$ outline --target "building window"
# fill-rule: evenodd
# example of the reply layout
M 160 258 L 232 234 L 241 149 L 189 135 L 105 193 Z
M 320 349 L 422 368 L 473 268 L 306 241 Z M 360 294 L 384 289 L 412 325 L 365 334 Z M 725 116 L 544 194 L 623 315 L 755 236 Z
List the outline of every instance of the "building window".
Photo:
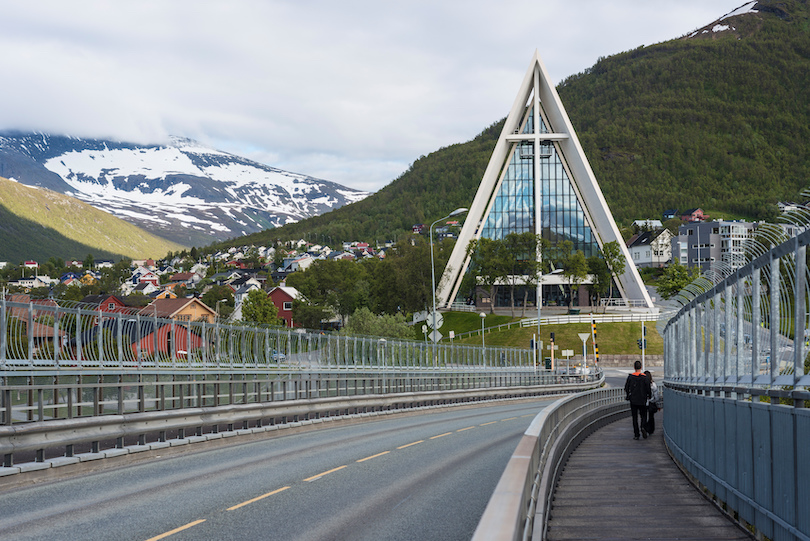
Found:
M 292 302 L 288 301 L 284 301 L 286 302 L 283 302 L 283 310 L 286 311 L 291 311 L 292 309 Z

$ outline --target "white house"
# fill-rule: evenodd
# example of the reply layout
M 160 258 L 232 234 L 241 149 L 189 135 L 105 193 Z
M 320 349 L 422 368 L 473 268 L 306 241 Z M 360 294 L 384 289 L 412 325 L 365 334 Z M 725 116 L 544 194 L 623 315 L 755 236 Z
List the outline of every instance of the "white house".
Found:
M 645 231 L 634 236 L 628 241 L 628 248 L 631 255 L 631 259 L 637 268 L 648 267 L 662 267 L 666 265 L 670 262 L 672 255 L 671 243 L 673 236 L 669 230 L 665 229 L 661 229 L 656 231 Z

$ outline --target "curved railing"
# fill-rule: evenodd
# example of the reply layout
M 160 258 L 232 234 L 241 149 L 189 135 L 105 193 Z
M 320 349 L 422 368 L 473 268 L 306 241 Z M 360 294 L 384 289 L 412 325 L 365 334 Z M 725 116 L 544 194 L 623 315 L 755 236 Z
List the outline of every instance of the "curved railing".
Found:
M 718 266 L 681 294 L 683 306 L 664 327 L 665 363 L 664 391 L 666 404 L 663 423 L 665 439 L 672 455 L 701 487 L 708 492 L 729 515 L 758 534 L 772 539 L 810 539 L 810 490 L 806 479 L 810 478 L 810 413 L 806 408 L 810 401 L 807 351 L 808 329 L 808 287 L 807 246 L 810 241 L 810 229 L 780 243 L 777 230 L 764 228 L 760 240 L 751 240 L 755 257 L 738 270 Z
M 512 541 L 533 539 L 538 540 L 544 539 L 553 490 L 565 463 L 573 450 L 588 435 L 629 412 L 629 404 L 625 401 L 624 390 L 616 388 L 603 388 L 574 394 L 556 401 L 538 414 L 524 434 L 499 481 L 474 534 L 473 541 Z

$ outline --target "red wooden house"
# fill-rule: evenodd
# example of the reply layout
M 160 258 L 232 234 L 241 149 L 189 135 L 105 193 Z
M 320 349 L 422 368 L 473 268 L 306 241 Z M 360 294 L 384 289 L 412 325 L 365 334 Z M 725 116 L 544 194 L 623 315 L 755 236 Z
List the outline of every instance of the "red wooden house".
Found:
M 272 289 L 268 295 L 278 310 L 278 317 L 284 320 L 286 327 L 295 327 L 292 313 L 293 301 L 301 297 L 297 289 L 293 287 L 283 286 L 279 286 Z

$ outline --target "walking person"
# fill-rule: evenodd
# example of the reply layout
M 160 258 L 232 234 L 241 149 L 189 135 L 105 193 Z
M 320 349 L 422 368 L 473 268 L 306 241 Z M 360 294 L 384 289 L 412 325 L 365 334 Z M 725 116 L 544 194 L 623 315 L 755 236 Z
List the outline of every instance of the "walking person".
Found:
M 651 396 L 650 379 L 641 371 L 642 365 L 640 361 L 635 361 L 634 366 L 634 372 L 628 375 L 625 385 L 626 399 L 630 402 L 634 439 L 638 440 L 640 433 L 646 440 L 647 436 L 646 424 L 647 422 L 647 401 Z
M 648 434 L 653 434 L 655 430 L 655 423 L 654 414 L 658 411 L 659 395 L 659 391 L 650 371 L 645 371 L 644 373 L 649 380 L 650 384 L 651 396 L 647 401 L 647 420 L 646 429 Z

